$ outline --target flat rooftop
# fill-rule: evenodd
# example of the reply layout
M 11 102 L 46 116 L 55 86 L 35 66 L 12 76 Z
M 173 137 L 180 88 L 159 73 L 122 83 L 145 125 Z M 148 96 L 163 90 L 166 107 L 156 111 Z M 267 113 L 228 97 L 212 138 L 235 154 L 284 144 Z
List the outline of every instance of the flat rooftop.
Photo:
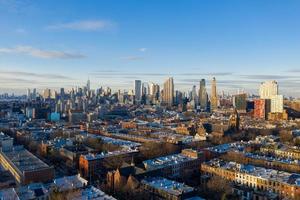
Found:
M 181 163 L 183 163 L 189 161 L 195 160 L 198 158 L 187 157 L 189 156 L 184 155 L 181 153 L 177 154 L 174 154 L 166 156 L 160 157 L 154 159 L 143 161 L 143 163 L 146 169 L 148 170 L 152 170 L 162 168 L 169 166 L 174 165 Z
M 210 151 L 217 153 L 225 153 L 229 151 L 234 150 L 243 151 L 245 147 L 245 145 L 239 142 L 236 142 L 232 143 L 228 143 L 219 145 L 212 147 L 206 148 Z
M 32 171 L 44 169 L 49 168 L 49 166 L 45 163 L 39 159 L 27 150 L 24 148 L 20 146 L 15 146 L 11 151 L 1 152 L 17 169 L 23 173 L 25 171 Z
M 14 188 L 10 188 L 6 189 L 0 190 L 0 199 L 3 200 L 19 200 L 19 198 Z
M 101 190 L 92 186 L 82 190 L 81 193 L 74 197 L 73 196 L 73 200 L 81 200 L 85 199 L 92 200 L 117 200 L 113 197 L 108 195 Z
M 170 194 L 172 194 L 178 196 L 185 193 L 193 192 L 194 190 L 194 188 L 184 184 L 185 183 L 180 183 L 175 181 L 164 178 L 158 177 L 150 177 L 152 178 L 147 178 L 142 180 L 141 182 L 144 184 L 156 189 L 162 190 Z
M 101 139 L 104 143 L 112 144 L 114 145 L 126 147 L 138 147 L 142 145 L 139 143 L 126 140 L 119 139 L 103 136 L 98 135 L 88 134 L 88 137 L 97 138 Z
M 269 169 L 261 167 L 257 167 L 253 165 L 247 165 L 241 164 L 234 162 L 230 162 L 224 161 L 220 159 L 214 159 L 212 160 L 206 163 L 206 164 L 216 168 L 221 168 L 232 171 L 239 172 L 247 174 L 261 178 L 266 180 L 270 180 L 285 183 L 292 185 L 295 185 L 300 186 L 300 174 L 292 173 L 288 173 L 288 172 L 271 169 Z
M 0 141 L 11 140 L 13 140 L 13 138 L 11 138 L 11 137 L 7 135 L 2 132 L 0 132 Z
M 289 164 L 293 164 L 300 165 L 300 161 L 296 159 L 287 158 L 276 156 L 270 156 L 266 154 L 266 155 L 262 153 L 261 154 L 253 153 L 244 153 L 246 157 L 247 157 L 255 159 L 270 161 L 281 162 L 279 163 Z
M 88 183 L 88 181 L 83 178 L 79 175 L 75 175 L 73 176 L 67 176 L 55 179 L 54 180 L 53 182 L 56 187 L 61 191 L 76 189 L 85 187 Z
M 109 152 L 104 152 L 97 154 L 90 154 L 92 153 L 85 155 L 82 156 L 87 160 L 94 160 L 103 159 L 109 157 L 121 155 L 133 153 L 140 152 L 136 149 L 132 149 L 128 148 L 129 149 L 125 149 Z

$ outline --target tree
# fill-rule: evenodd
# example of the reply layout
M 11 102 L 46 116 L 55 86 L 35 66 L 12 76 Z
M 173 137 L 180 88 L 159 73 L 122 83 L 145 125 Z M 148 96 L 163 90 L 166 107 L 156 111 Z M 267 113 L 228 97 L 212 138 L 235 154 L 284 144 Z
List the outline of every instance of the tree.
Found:
M 211 197 L 211 198 L 216 199 L 226 199 L 226 196 L 232 193 L 230 192 L 232 191 L 230 186 L 230 182 L 222 178 L 217 176 L 213 176 L 208 182 L 207 185 L 208 191 L 209 189 L 209 194 L 213 195 Z
M 106 158 L 103 161 L 103 166 L 108 169 L 116 169 L 121 167 L 124 161 L 124 158 L 123 157 L 119 155 L 120 156 L 114 156 Z
M 291 142 L 293 138 L 292 134 L 288 131 L 284 130 L 283 130 L 279 131 L 280 142 L 281 141 L 283 143 L 287 143 Z

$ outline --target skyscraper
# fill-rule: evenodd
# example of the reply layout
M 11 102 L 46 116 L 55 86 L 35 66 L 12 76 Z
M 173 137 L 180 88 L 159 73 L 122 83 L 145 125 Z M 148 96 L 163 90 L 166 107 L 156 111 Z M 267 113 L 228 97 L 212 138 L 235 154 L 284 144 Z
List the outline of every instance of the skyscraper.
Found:
M 162 97 L 163 104 L 167 105 L 168 106 L 172 106 L 174 101 L 174 82 L 172 77 L 168 78 L 164 83 L 163 88 L 163 99 Z
M 260 98 L 265 99 L 271 99 L 272 96 L 277 95 L 278 95 L 278 84 L 277 82 L 273 80 L 274 81 L 266 81 L 262 83 L 261 84 L 259 90 L 259 92 Z
M 243 94 L 239 94 L 233 95 L 233 105 L 235 109 L 239 112 L 246 112 L 247 104 L 247 94 L 245 93 L 241 93 Z
M 197 93 L 196 86 L 195 84 L 192 88 L 191 95 L 191 103 L 194 105 L 195 109 L 198 105 L 198 98 Z
M 36 99 L 37 95 L 37 93 L 36 88 L 33 88 L 32 97 L 32 99 Z
M 271 98 L 271 112 L 274 113 L 282 113 L 283 111 L 283 95 L 273 95 Z
M 49 99 L 51 96 L 51 90 L 49 88 L 45 88 L 47 89 L 44 89 L 43 94 L 43 98 L 45 99 Z
M 31 92 L 29 88 L 27 90 L 27 99 L 30 100 L 31 100 Z
M 142 90 L 141 80 L 135 80 L 134 85 L 134 90 L 135 100 L 138 104 L 141 100 L 142 93 L 141 88 Z
M 278 94 L 278 83 L 274 80 L 272 81 L 266 81 L 262 83 L 261 84 L 259 90 L 260 98 L 263 99 L 270 99 L 271 106 L 271 113 L 282 113 L 283 111 L 283 96 Z
M 62 100 L 63 98 L 64 100 L 65 96 L 64 88 L 60 88 L 60 96 Z
M 87 86 L 86 86 L 88 91 L 90 91 L 91 87 L 90 89 L 90 80 L 88 78 L 87 82 Z
M 199 94 L 199 98 L 200 108 L 204 110 L 208 109 L 207 108 L 207 102 L 208 100 L 206 88 L 205 79 L 201 79 L 200 84 Z
M 154 83 L 152 83 L 150 84 L 149 93 L 152 99 L 153 102 L 154 100 L 154 102 L 158 100 L 159 99 L 160 89 L 159 85 Z
M 211 110 L 213 110 L 217 109 L 218 105 L 217 89 L 216 88 L 216 80 L 214 76 L 211 83 L 211 100 L 210 98 L 211 104 Z

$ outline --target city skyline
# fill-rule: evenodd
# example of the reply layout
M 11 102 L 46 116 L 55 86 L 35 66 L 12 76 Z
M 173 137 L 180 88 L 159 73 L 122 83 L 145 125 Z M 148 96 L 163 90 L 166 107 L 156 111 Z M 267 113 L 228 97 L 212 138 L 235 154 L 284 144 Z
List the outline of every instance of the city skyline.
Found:
M 218 200 L 223 199 L 242 200 L 300 200 L 300 22 L 300 0 L 135 0 L 0 0 L 0 200 L 16 199 L 29 200 L 35 199 L 64 200 L 96 199 L 115 200 Z
M 197 85 L 202 78 L 209 80 L 216 76 L 219 91 L 235 93 L 238 89 L 257 94 L 260 83 L 266 80 L 276 80 L 280 86 L 279 91 L 286 96 L 300 97 L 300 91 L 297 86 L 300 82 L 300 75 L 298 55 L 299 50 L 299 13 L 300 3 L 296 1 L 281 2 L 275 0 L 272 4 L 261 1 L 253 1 L 246 3 L 235 1 L 230 2 L 188 1 L 173 1 L 170 8 L 171 1 L 165 1 L 158 4 L 138 1 L 130 1 L 126 4 L 118 4 L 113 1 L 101 1 L 91 4 L 84 4 L 79 1 L 75 3 L 68 1 L 52 1 L 40 3 L 32 1 L 2 0 L 0 4 L 0 23 L 1 27 L 0 38 L 0 73 L 1 83 L 0 92 L 13 92 L 17 94 L 25 94 L 27 88 L 36 88 L 40 90 L 48 87 L 57 89 L 61 87 L 70 88 L 82 85 L 90 78 L 92 88 L 109 86 L 114 89 L 133 89 L 132 82 L 137 79 L 147 82 L 153 82 L 162 85 L 167 77 L 173 77 L 176 89 L 187 91 L 192 89 L 193 85 Z M 211 86 L 208 80 L 207 87 Z

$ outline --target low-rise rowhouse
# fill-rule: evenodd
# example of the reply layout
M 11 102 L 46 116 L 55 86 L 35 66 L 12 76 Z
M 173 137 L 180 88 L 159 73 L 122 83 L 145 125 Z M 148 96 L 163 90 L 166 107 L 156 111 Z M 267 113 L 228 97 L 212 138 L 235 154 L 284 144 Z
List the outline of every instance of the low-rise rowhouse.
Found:
M 175 181 L 164 178 L 158 177 L 149 177 L 151 178 L 146 178 L 142 180 L 141 181 L 141 187 L 149 197 L 151 199 L 156 199 L 177 200 L 181 200 L 190 198 L 195 196 L 195 193 L 194 188 L 184 184 L 185 183 L 180 183 Z
M 119 156 L 126 160 L 130 160 L 135 155 L 139 152 L 137 149 L 133 149 L 127 148 L 129 149 L 124 149 L 106 153 L 93 154 L 81 155 L 79 159 L 79 169 L 80 173 L 83 177 L 91 179 L 95 174 L 103 169 L 104 160 L 108 158 L 118 157 Z
M 200 164 L 204 161 L 204 156 L 202 152 L 200 152 L 190 149 L 184 149 L 181 153 L 177 154 L 174 154 L 149 160 L 143 161 L 144 167 L 146 171 L 150 171 L 155 170 L 160 171 L 160 174 L 164 177 L 168 177 L 172 178 L 181 177 L 181 176 L 194 173 L 199 172 L 199 168 Z
M 227 162 L 220 159 L 214 159 L 210 161 L 201 164 L 201 170 L 204 174 L 215 175 L 219 176 L 230 181 L 261 191 L 271 191 L 278 194 L 282 197 L 286 197 L 295 198 L 300 196 L 300 174 L 292 174 L 287 172 L 270 169 L 265 168 L 261 167 L 256 167 L 252 165 L 245 165 L 233 162 Z
M 286 158 L 288 158 L 300 160 L 300 149 L 295 146 L 293 147 L 288 146 L 281 144 L 277 143 L 279 144 L 274 145 L 270 145 L 261 147 L 260 151 L 263 152 L 274 154 L 274 155 Z
M 7 151 L 0 151 L 0 164 L 13 175 L 17 182 L 21 184 L 28 184 L 34 182 L 46 182 L 51 181 L 54 177 L 54 171 L 53 167 L 50 167 L 27 150 L 22 146 L 14 146 L 13 148 Z
M 255 153 L 245 152 L 231 151 L 233 152 L 228 152 L 229 157 L 228 161 L 232 161 L 231 157 L 237 158 L 240 160 L 234 160 L 234 161 L 241 162 L 244 164 L 251 164 L 257 166 L 275 169 L 278 170 L 290 172 L 295 173 L 300 173 L 300 161 L 294 159 L 268 155 L 267 153 Z

